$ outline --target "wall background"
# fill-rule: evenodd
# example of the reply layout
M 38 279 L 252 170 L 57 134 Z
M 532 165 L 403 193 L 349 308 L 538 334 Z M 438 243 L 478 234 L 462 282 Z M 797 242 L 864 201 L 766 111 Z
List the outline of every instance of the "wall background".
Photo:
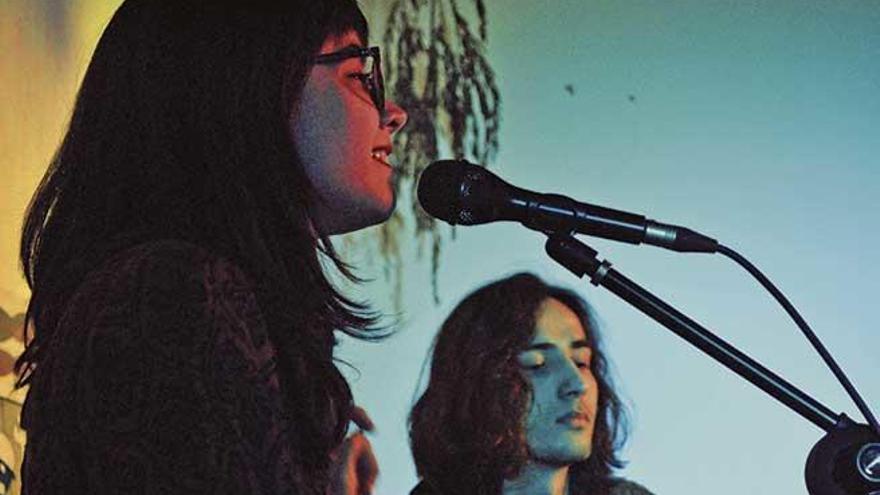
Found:
M 651 2 L 635 0 L 559 0 L 552 2 L 489 0 L 489 55 L 497 71 L 504 104 L 500 154 L 492 169 L 514 184 L 627 210 L 698 229 L 741 251 L 767 273 L 800 309 L 873 408 L 880 414 L 880 336 L 870 309 L 880 288 L 880 272 L 874 259 L 880 237 L 874 217 L 880 192 L 880 4 L 870 0 L 813 1 L 777 0 Z M 345 341 L 339 355 L 359 371 L 345 368 L 359 402 L 370 411 L 379 428 L 372 440 L 383 469 L 377 494 L 405 494 L 416 479 L 406 443 L 405 416 L 414 399 L 429 343 L 442 319 L 467 292 L 488 281 L 518 270 L 531 270 L 556 283 L 578 287 L 598 311 L 620 385 L 634 412 L 633 431 L 625 457 L 632 461 L 624 473 L 660 494 L 803 494 L 803 461 L 822 432 L 604 291 L 577 280 L 545 258 L 542 237 L 511 223 L 458 229 L 457 241 L 445 243 L 439 282 L 441 305 L 432 302 L 427 261 L 417 261 L 415 243 L 405 244 L 404 312 L 395 319 L 399 333 L 381 345 Z M 63 131 L 78 83 L 100 30 L 119 1 L 4 0 L 0 8 L 0 304 L 11 316 L 23 311 L 28 296 L 15 258 L 22 212 Z M 858 418 L 857 412 L 783 311 L 737 267 L 720 257 L 679 254 L 594 240 L 589 242 L 616 267 L 832 408 Z M 349 255 L 374 282 L 352 290 L 392 312 L 390 285 L 370 250 L 350 248 Z M 378 35 L 388 0 L 362 1 Z

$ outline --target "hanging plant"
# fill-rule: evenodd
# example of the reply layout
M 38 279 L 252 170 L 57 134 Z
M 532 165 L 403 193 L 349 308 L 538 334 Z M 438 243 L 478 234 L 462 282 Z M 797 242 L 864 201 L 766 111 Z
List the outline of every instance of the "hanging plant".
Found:
M 391 219 L 379 228 L 379 250 L 385 260 L 386 276 L 395 280 L 395 306 L 399 308 L 402 289 L 402 260 L 400 242 L 412 230 L 417 241 L 419 259 L 423 256 L 427 243 L 430 249 L 431 277 L 435 303 L 439 302 L 437 275 L 444 238 L 455 235 L 454 227 L 442 228 L 440 223 L 420 209 L 416 195 L 417 179 L 426 167 L 441 156 L 468 159 L 484 166 L 497 155 L 501 103 L 494 72 L 485 55 L 487 17 L 484 0 L 395 0 L 391 4 L 383 39 L 386 85 L 392 98 L 409 113 L 408 124 L 394 137 L 398 169 L 394 185 L 400 202 Z M 473 8 L 473 12 L 463 12 L 461 7 Z M 477 21 L 476 30 L 472 26 L 471 18 Z

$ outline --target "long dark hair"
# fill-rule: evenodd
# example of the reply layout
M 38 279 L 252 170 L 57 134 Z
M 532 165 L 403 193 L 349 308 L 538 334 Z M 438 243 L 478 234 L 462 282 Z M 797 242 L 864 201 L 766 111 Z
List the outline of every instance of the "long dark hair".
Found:
M 354 0 L 125 0 L 109 22 L 96 48 L 79 91 L 66 135 L 33 197 L 24 222 L 19 258 L 32 293 L 26 317 L 35 331 L 17 365 L 20 386 L 28 383 L 49 351 L 59 315 L 80 280 L 122 248 L 150 240 L 178 239 L 199 245 L 238 264 L 252 279 L 276 349 L 287 411 L 295 418 L 295 442 L 305 472 L 321 472 L 328 464 L 328 453 L 343 437 L 352 402 L 350 390 L 332 361 L 333 329 L 361 338 L 379 338 L 369 307 L 346 298 L 335 289 L 322 268 L 323 258 L 354 279 L 326 237 L 314 233 L 310 207 L 316 197 L 288 134 L 288 121 L 310 71 L 311 61 L 325 39 L 353 29 L 367 42 L 367 23 Z
M 575 293 L 560 287 L 550 286 L 532 274 L 520 273 L 485 286 L 468 295 L 452 312 L 443 324 L 434 344 L 428 387 L 413 408 L 409 417 L 411 446 L 419 475 L 445 493 L 496 495 L 501 493 L 502 482 L 519 474 L 529 457 L 524 428 L 524 421 L 531 403 L 532 391 L 518 364 L 517 356 L 533 339 L 538 307 L 547 298 L 557 299 L 575 312 L 586 331 L 588 342 L 593 350 L 591 368 L 598 385 L 598 402 L 592 454 L 587 460 L 572 465 L 569 472 L 572 493 L 602 494 L 607 492 L 613 468 L 623 466 L 616 453 L 625 441 L 627 421 L 625 411 L 610 381 L 608 363 L 602 351 L 595 320 L 587 303 Z

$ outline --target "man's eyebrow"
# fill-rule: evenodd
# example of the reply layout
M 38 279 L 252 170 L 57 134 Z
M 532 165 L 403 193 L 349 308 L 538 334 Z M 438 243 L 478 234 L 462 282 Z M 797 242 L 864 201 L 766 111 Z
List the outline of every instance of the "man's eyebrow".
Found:
M 527 347 L 524 351 L 538 350 L 547 350 L 555 348 L 556 346 L 550 343 L 536 343 L 531 345 Z M 590 344 L 585 339 L 581 339 L 573 342 L 572 341 L 571 348 L 576 349 L 585 348 L 589 348 Z
M 524 351 L 537 350 L 547 350 L 552 349 L 555 347 L 553 344 L 547 343 L 536 343 L 538 344 L 533 344 L 524 349 Z

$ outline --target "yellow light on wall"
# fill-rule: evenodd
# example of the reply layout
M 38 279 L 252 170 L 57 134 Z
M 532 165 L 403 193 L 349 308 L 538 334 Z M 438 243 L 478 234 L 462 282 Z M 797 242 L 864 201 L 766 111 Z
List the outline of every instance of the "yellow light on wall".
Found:
M 3 189 L 0 195 L 0 307 L 13 316 L 24 310 L 29 292 L 19 270 L 18 250 L 21 222 L 30 197 L 43 174 L 66 128 L 77 89 L 100 33 L 122 0 L 80 0 L 60 2 L 49 0 L 4 0 L 0 5 L 0 87 L 0 180 Z

